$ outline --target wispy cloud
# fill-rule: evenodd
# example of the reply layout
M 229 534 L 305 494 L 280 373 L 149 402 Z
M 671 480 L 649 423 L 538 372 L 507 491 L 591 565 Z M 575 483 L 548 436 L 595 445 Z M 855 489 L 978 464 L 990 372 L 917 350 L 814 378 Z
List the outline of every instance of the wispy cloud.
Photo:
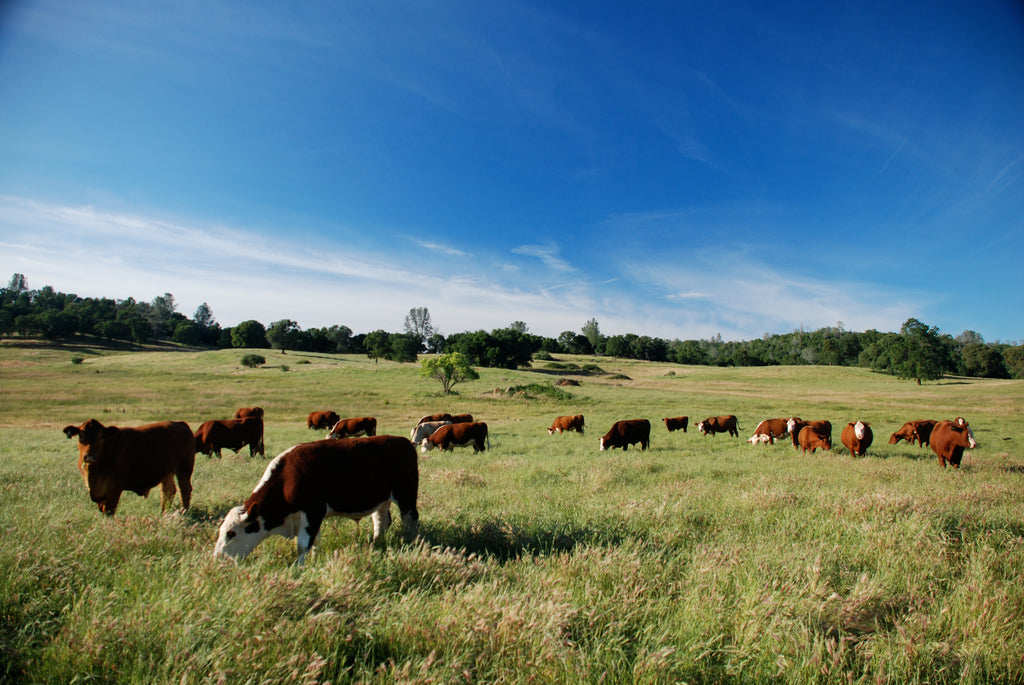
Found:
M 553 242 L 548 242 L 544 244 L 524 245 L 512 249 L 513 253 L 537 258 L 548 268 L 563 272 L 571 272 L 577 270 L 571 264 L 560 257 L 558 245 Z

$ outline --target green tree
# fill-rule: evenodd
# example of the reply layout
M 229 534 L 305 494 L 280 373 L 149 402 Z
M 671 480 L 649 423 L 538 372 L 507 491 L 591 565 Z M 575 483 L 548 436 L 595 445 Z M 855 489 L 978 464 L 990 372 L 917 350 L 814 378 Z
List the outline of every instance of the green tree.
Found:
M 915 318 L 910 318 L 902 325 L 900 336 L 905 346 L 905 357 L 894 361 L 894 371 L 898 377 L 906 379 L 914 378 L 919 385 L 922 380 L 935 380 L 941 377 L 945 371 L 952 370 L 948 349 L 940 337 L 937 328 L 928 326 Z
M 368 357 L 374 359 L 375 363 L 381 358 L 388 359 L 391 349 L 390 334 L 382 329 L 379 329 L 367 334 L 363 342 L 363 346 Z
M 404 332 L 418 341 L 417 352 L 425 350 L 427 341 L 435 332 L 431 319 L 429 311 L 426 307 L 411 308 L 408 314 L 405 318 L 404 325 Z
M 203 340 L 203 331 L 196 323 L 185 321 L 177 325 L 172 335 L 172 341 L 181 344 L 191 346 L 196 346 L 202 344 Z
M 432 378 L 440 382 L 446 395 L 451 393 L 453 386 L 461 382 L 478 379 L 479 375 L 471 365 L 468 358 L 460 352 L 453 352 L 437 357 L 433 357 L 424 361 L 421 366 L 421 377 Z
M 421 348 L 421 342 L 415 335 L 409 334 L 394 334 L 390 336 L 390 351 L 387 358 L 393 361 L 403 363 L 409 363 L 417 361 L 418 353 Z
M 266 338 L 266 330 L 260 322 L 253 320 L 248 320 L 240 323 L 231 329 L 231 343 L 233 348 L 268 348 L 269 344 Z
M 1003 357 L 1005 362 L 1012 377 L 1017 379 L 1024 378 L 1024 345 L 1017 345 L 1019 346 L 1008 347 L 1003 350 Z
M 287 349 L 299 349 L 301 337 L 301 330 L 297 322 L 289 319 L 285 319 L 274 322 L 267 328 L 265 336 L 268 343 L 275 349 L 280 349 L 283 351 Z
M 600 331 L 598 321 L 594 318 L 590 318 L 583 326 L 581 330 L 582 334 L 588 341 L 592 351 L 596 353 L 601 348 L 604 341 L 604 337 Z
M 203 302 L 196 310 L 193 316 L 193 322 L 198 326 L 205 329 L 211 327 L 215 322 L 212 311 L 207 303 Z

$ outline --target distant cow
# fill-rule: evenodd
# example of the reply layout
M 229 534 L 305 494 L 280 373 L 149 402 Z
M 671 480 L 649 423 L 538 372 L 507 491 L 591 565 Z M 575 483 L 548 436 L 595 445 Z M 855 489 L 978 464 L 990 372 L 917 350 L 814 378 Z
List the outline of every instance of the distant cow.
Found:
M 360 417 L 356 418 L 341 419 L 331 428 L 327 437 L 333 439 L 339 439 L 351 437 L 365 436 L 370 437 L 376 435 L 377 421 L 375 417 Z
M 831 449 L 831 439 L 827 436 L 817 427 L 810 425 L 804 425 L 800 430 L 798 434 L 798 440 L 801 450 L 805 453 L 809 451 L 813 454 L 816 449 Z
M 651 425 L 649 420 L 645 419 L 617 420 L 609 430 L 600 440 L 600 451 L 619 447 L 628 452 L 628 445 L 639 443 L 643 451 L 649 447 Z
M 358 520 L 370 514 L 373 522 L 373 542 L 384 536 L 391 522 L 390 503 L 394 500 L 399 507 L 406 539 L 413 539 L 418 523 L 417 499 L 419 478 L 416 450 L 406 438 L 385 435 L 360 439 L 324 440 L 296 445 L 284 451 L 269 463 L 261 480 L 245 503 L 230 510 L 221 525 L 214 553 L 217 557 L 238 559 L 246 556 L 264 539 L 271 535 L 297 539 L 298 562 L 300 566 L 317 540 L 322 522 L 328 516 L 342 516 Z
M 873 439 L 873 433 L 869 423 L 859 421 L 848 423 L 841 432 L 841 442 L 851 451 L 851 456 L 856 457 L 863 456 L 872 443 Z
M 920 448 L 929 443 L 932 431 L 937 422 L 934 420 L 915 420 L 906 422 L 900 429 L 893 433 L 889 440 L 889 444 L 894 445 L 903 440 L 907 441 L 912 446 L 916 440 Z
M 489 448 L 489 441 L 487 424 L 483 422 L 461 422 L 441 426 L 430 435 L 421 440 L 421 452 L 426 452 L 436 447 L 444 451 L 453 450 L 455 446 L 467 446 L 472 445 L 475 453 L 483 451 Z
M 309 414 L 307 418 L 307 427 L 310 429 L 330 429 L 340 420 L 340 416 L 335 411 L 314 411 Z
M 569 431 L 575 431 L 582 435 L 584 432 L 584 415 L 566 415 L 555 418 L 551 426 L 548 430 L 549 434 L 553 434 L 557 431 L 559 434 Z
M 798 439 L 800 431 L 806 426 L 810 426 L 827 439 L 829 447 L 831 450 L 832 438 L 832 426 L 830 422 L 826 420 L 805 421 L 795 417 L 788 420 L 788 428 L 791 435 L 794 448 L 799 449 L 801 446 Z
M 759 442 L 764 443 L 774 444 L 775 440 L 783 437 L 789 433 L 789 423 L 790 419 L 782 418 L 766 419 L 759 423 L 755 429 L 753 435 L 746 441 L 754 445 Z
M 688 422 L 688 416 L 679 416 L 681 417 L 666 418 L 662 418 L 669 433 L 677 430 L 681 430 L 685 433 L 687 432 Z
M 938 421 L 931 432 L 930 445 L 938 457 L 940 465 L 945 469 L 947 461 L 955 468 L 959 468 L 965 449 L 974 449 L 979 446 L 967 421 L 963 417 L 958 417 L 953 421 Z
M 440 420 L 438 421 L 428 421 L 419 424 L 411 430 L 410 435 L 411 440 L 414 444 L 419 445 L 423 439 L 431 435 L 442 426 L 447 425 L 451 425 L 451 422 L 446 420 Z
M 263 419 L 264 415 L 264 411 L 262 408 L 257 406 L 258 407 L 246 407 L 238 409 L 235 414 L 234 418 L 238 419 L 241 418 L 254 417 Z
M 731 436 L 738 437 L 739 431 L 736 416 L 732 415 L 723 416 L 710 417 L 697 423 L 697 428 L 699 432 L 705 435 L 711 434 L 713 436 L 721 432 L 726 432 Z
M 264 428 L 262 418 L 249 417 L 244 419 L 212 420 L 204 422 L 194 433 L 195 445 L 195 451 L 209 456 L 213 455 L 220 459 L 222 449 L 227 448 L 237 453 L 245 446 L 249 445 L 249 457 L 257 455 L 264 456 Z
M 438 413 L 422 417 L 419 421 L 417 425 L 427 422 L 442 421 L 446 421 L 452 423 L 467 423 L 474 422 L 474 419 L 472 415 L 467 413 L 453 415 L 449 413 Z
M 67 426 L 62 430 L 69 439 L 77 435 L 79 455 L 78 467 L 89 490 L 91 499 L 98 505 L 99 511 L 109 516 L 114 516 L 122 491 L 128 490 L 145 497 L 154 486 L 161 485 L 161 512 L 166 511 L 172 503 L 176 490 L 174 482 L 177 478 L 183 508 L 189 508 L 192 489 L 190 480 L 193 471 L 195 448 L 192 430 L 185 422 L 162 422 L 131 428 L 106 427 L 93 418 L 78 426 Z

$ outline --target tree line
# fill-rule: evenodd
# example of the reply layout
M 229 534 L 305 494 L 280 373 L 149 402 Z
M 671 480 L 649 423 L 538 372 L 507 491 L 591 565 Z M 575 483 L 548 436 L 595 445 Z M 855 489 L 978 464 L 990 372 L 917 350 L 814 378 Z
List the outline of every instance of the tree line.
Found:
M 190 319 L 178 311 L 174 296 L 168 292 L 150 302 L 81 297 L 55 291 L 51 286 L 30 290 L 24 275 L 14 274 L 6 288 L 0 289 L 0 334 L 60 340 L 89 335 L 112 341 L 137 344 L 168 342 L 195 347 L 272 349 L 315 352 L 367 354 L 370 358 L 414 363 L 419 354 L 459 352 L 475 367 L 515 368 L 542 363 L 552 354 L 563 353 L 718 366 L 822 365 L 859 366 L 909 379 L 933 380 L 947 374 L 993 378 L 1024 378 L 1024 345 L 985 342 L 978 333 L 968 330 L 954 337 L 911 317 L 898 332 L 848 331 L 841 326 L 769 335 L 749 341 L 723 341 L 720 336 L 699 340 L 670 340 L 638 334 L 603 335 L 595 318 L 586 322 L 578 332 L 564 331 L 556 338 L 531 334 L 525 322 L 517 321 L 504 328 L 443 335 L 433 327 L 428 308 L 411 308 L 401 332 L 377 330 L 357 334 L 344 324 L 303 330 L 295 321 L 284 319 L 266 325 L 251 319 L 232 327 L 221 327 L 206 302 L 200 305 Z

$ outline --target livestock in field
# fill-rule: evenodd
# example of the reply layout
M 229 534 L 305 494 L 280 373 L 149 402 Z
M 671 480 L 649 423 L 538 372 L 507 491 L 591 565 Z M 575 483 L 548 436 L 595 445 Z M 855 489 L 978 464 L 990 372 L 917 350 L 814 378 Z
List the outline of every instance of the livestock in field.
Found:
M 419 445 L 423 439 L 431 435 L 442 426 L 447 425 L 451 425 L 451 422 L 446 420 L 441 420 L 437 421 L 428 421 L 419 424 L 410 431 L 410 438 L 413 444 Z
M 763 443 L 774 444 L 775 440 L 783 437 L 789 433 L 789 423 L 790 419 L 782 418 L 766 419 L 758 424 L 752 436 L 746 441 L 752 444 Z
M 261 407 L 255 406 L 257 407 L 247 407 L 239 408 L 236 412 L 234 418 L 238 419 L 250 417 L 264 418 L 264 411 Z
M 483 451 L 489 448 L 489 440 L 487 423 L 481 422 L 474 422 L 468 423 L 463 422 L 445 425 L 440 427 L 430 435 L 421 440 L 421 452 L 425 453 L 437 447 L 443 451 L 453 450 L 457 446 L 472 446 L 475 453 Z
M 77 436 L 79 455 L 78 466 L 93 501 L 97 504 L 99 511 L 109 516 L 114 516 L 122 492 L 126 490 L 145 497 L 154 486 L 161 485 L 161 512 L 166 511 L 172 503 L 176 490 L 174 482 L 177 478 L 183 509 L 189 508 L 192 490 L 191 480 L 194 464 L 195 446 L 193 433 L 187 423 L 169 421 L 128 428 L 106 426 L 91 418 L 80 426 L 67 426 L 62 430 L 68 439 Z
M 417 425 L 428 422 L 441 421 L 446 421 L 452 423 L 469 423 L 474 422 L 473 415 L 466 413 L 453 415 L 449 413 L 437 413 L 422 417 L 419 421 Z
M 937 421 L 933 420 L 915 420 L 904 423 L 902 427 L 892 434 L 889 440 L 889 444 L 894 445 L 904 440 L 913 446 L 915 440 L 921 448 L 929 443 L 931 434 Z
M 566 415 L 555 418 L 552 424 L 548 429 L 549 435 L 558 432 L 559 434 L 569 431 L 575 431 L 582 435 L 584 432 L 584 415 Z
M 257 455 L 264 456 L 264 427 L 262 418 L 256 417 L 248 417 L 242 419 L 212 420 L 204 422 L 194 433 L 195 451 L 209 456 L 214 455 L 221 459 L 221 450 L 225 448 L 231 449 L 236 453 L 245 446 L 249 445 L 249 457 Z
M 600 440 L 600 450 L 612 449 L 618 447 L 627 452 L 630 445 L 639 443 L 643 451 L 649 447 L 651 425 L 649 420 L 645 419 L 617 420 L 609 430 Z
M 370 437 L 376 435 L 377 421 L 376 417 L 355 417 L 353 418 L 341 419 L 331 428 L 327 437 L 333 439 L 339 439 L 351 437 L 365 436 Z
M 952 421 L 938 421 L 931 432 L 930 441 L 930 446 L 937 455 L 942 468 L 946 468 L 947 462 L 958 469 L 965 449 L 974 449 L 979 446 L 967 421 L 961 416 Z
M 688 422 L 688 416 L 678 416 L 680 417 L 662 418 L 668 432 L 673 432 L 677 430 L 681 430 L 685 433 L 687 432 Z
M 864 456 L 867 450 L 871 446 L 873 439 L 873 433 L 869 423 L 861 421 L 847 423 L 841 433 L 841 440 L 844 446 L 850 450 L 851 456 L 856 457 Z
M 330 429 L 340 420 L 340 416 L 336 412 L 329 410 L 323 410 L 321 411 L 315 411 L 310 413 L 307 418 L 307 427 L 310 429 Z
M 810 426 L 827 439 L 829 447 L 831 450 L 832 438 L 832 426 L 829 420 L 821 420 L 805 421 L 795 417 L 788 420 L 788 424 L 789 431 L 792 437 L 794 448 L 799 449 L 799 434 L 803 427 Z
M 731 436 L 738 437 L 739 433 L 737 418 L 733 415 L 710 417 L 698 422 L 697 427 L 698 431 L 705 436 L 709 434 L 713 436 L 721 432 L 726 432 Z
M 417 506 L 419 476 L 416 450 L 406 438 L 384 435 L 358 439 L 328 439 L 296 445 L 284 451 L 270 462 L 255 489 L 245 502 L 229 511 L 222 522 L 214 551 L 215 557 L 237 559 L 245 557 L 264 539 L 272 535 L 297 539 L 297 564 L 301 565 L 316 542 L 324 519 L 333 516 L 343 516 L 357 521 L 369 514 L 373 522 L 373 542 L 379 541 L 391 524 L 390 503 L 395 501 L 400 511 L 405 536 L 408 541 L 416 535 L 419 517 Z
M 831 449 L 831 439 L 827 436 L 817 427 L 810 425 L 805 425 L 799 430 L 798 439 L 801 450 L 805 453 L 809 451 L 813 454 L 816 449 Z

